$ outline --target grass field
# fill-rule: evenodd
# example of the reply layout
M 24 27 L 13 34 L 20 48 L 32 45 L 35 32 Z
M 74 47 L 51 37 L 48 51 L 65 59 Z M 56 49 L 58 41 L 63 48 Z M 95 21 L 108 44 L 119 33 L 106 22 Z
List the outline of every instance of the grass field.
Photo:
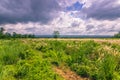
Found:
M 9 40 L 0 40 L 0 80 L 120 80 L 120 40 L 118 39 L 13 39 Z

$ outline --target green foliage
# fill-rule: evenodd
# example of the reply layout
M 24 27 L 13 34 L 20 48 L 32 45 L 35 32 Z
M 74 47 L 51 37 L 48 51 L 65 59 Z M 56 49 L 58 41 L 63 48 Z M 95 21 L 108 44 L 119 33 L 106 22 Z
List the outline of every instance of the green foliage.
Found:
M 120 80 L 120 54 L 114 54 L 115 50 L 118 53 L 120 52 L 120 47 L 118 44 L 102 43 L 98 43 L 91 40 L 85 41 L 70 41 L 50 40 L 37 40 L 27 39 L 25 40 L 0 40 L 0 79 L 3 80 L 63 80 L 63 78 L 55 73 L 53 69 L 53 66 L 60 67 L 68 67 L 79 75 L 83 77 L 87 77 L 92 80 Z M 107 49 L 106 47 L 107 45 Z M 110 50 L 109 48 L 110 46 Z

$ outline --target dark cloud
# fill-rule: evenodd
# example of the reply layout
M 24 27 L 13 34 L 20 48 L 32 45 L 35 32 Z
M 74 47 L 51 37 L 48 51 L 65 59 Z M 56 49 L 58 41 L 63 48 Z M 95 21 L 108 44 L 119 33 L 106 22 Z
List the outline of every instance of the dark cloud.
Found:
M 113 20 L 119 18 L 120 18 L 120 3 L 119 5 L 118 0 L 113 0 L 115 1 L 111 0 L 98 0 L 100 1 L 97 0 L 94 2 L 93 3 L 90 7 L 83 10 L 87 15 L 88 18 L 93 18 L 99 20 Z
M 35 32 L 36 31 L 36 27 L 31 27 L 33 28 L 26 28 L 25 30 L 28 32 Z
M 94 28 L 94 25 L 87 25 L 86 27 L 86 31 L 88 31 Z
M 0 0 L 0 24 L 12 23 L 25 22 L 25 23 L 28 22 L 38 22 L 43 23 L 43 24 L 48 22 L 54 18 L 55 16 L 56 18 L 57 13 L 60 9 L 60 7 L 57 1 L 55 0 Z
M 71 27 L 79 27 L 80 23 L 75 21 L 71 24 Z

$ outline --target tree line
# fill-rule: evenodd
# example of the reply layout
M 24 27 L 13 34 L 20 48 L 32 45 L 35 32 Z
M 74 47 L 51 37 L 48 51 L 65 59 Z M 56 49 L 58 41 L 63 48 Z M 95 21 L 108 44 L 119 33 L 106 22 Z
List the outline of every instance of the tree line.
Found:
M 13 34 L 6 32 L 7 33 L 4 32 L 5 30 L 2 26 L 0 29 L 0 39 L 11 38 L 35 38 L 35 35 L 33 34 L 19 34 L 15 32 L 11 33 Z

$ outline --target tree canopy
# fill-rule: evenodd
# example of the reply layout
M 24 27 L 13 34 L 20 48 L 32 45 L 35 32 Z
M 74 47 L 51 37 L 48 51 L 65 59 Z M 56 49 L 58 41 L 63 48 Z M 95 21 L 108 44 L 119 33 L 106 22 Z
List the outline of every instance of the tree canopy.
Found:
M 53 37 L 56 38 L 58 38 L 60 34 L 59 31 L 54 31 L 53 33 Z

